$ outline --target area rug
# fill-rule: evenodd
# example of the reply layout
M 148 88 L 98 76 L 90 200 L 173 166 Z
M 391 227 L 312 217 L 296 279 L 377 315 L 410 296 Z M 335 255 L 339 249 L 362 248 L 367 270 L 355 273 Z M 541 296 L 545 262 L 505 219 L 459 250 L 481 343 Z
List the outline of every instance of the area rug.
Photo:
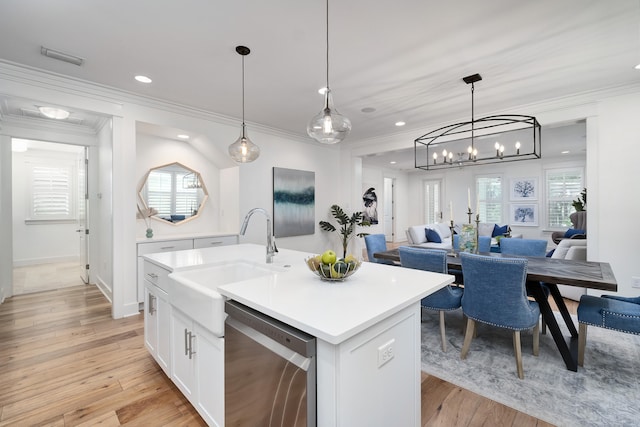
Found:
M 522 344 L 524 379 L 520 380 L 517 376 L 511 331 L 479 324 L 477 337 L 473 339 L 466 361 L 460 359 L 460 352 L 463 342 L 463 320 L 461 310 L 446 313 L 447 353 L 442 352 L 440 340 L 438 314 L 429 310 L 423 310 L 422 337 L 422 370 L 429 374 L 552 424 L 563 427 L 580 426 L 640 426 L 640 336 L 623 333 L 589 326 L 584 365 L 575 372 L 567 370 L 550 333 L 540 336 L 540 354 L 536 358 L 532 353 L 532 336 L 530 332 L 522 332 Z

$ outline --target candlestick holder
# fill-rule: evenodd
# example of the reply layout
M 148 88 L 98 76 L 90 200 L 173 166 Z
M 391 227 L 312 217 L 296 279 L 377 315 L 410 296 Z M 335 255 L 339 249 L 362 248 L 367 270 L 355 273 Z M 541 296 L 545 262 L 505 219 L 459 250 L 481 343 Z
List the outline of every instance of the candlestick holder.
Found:
M 455 251 L 454 242 L 454 223 L 453 219 L 451 220 L 450 221 L 450 227 L 449 225 L 451 236 L 451 250 L 448 255 L 454 257 L 458 256 L 457 255 Z
M 468 213 L 467 211 L 468 219 L 468 224 L 471 224 L 472 223 L 472 219 L 471 219 L 473 214 L 469 206 L 468 208 Z
M 479 214 L 476 214 L 476 218 L 475 221 L 476 225 L 475 230 L 475 238 L 476 242 L 475 249 L 476 247 L 475 253 L 479 253 L 479 224 L 480 220 L 479 218 Z

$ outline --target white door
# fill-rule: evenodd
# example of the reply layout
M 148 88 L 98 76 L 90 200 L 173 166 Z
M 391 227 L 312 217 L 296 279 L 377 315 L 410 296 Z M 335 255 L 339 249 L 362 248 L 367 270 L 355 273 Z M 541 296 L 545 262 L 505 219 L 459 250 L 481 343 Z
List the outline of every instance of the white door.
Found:
M 442 187 L 441 180 L 423 180 L 423 196 L 424 204 L 423 208 L 424 212 L 424 220 L 425 224 L 432 224 L 438 222 L 443 222 L 441 192 Z
M 394 178 L 384 178 L 384 228 L 385 240 L 388 242 L 394 242 Z
M 80 263 L 79 268 L 80 276 L 85 284 L 89 284 L 89 264 L 88 260 L 89 232 L 87 228 L 88 192 L 88 147 L 85 147 L 78 155 L 77 167 L 78 173 L 78 212 L 77 231 L 79 238 L 79 251 Z

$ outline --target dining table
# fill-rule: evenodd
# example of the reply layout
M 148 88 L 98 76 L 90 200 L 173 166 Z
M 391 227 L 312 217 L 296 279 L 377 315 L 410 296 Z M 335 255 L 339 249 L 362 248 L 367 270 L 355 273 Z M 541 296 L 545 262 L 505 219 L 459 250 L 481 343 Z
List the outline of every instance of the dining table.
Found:
M 558 289 L 557 284 L 581 287 L 611 292 L 617 292 L 617 283 L 610 264 L 605 262 L 557 259 L 548 257 L 533 257 L 510 255 L 493 252 L 489 253 L 480 253 L 480 255 L 502 258 L 527 258 L 527 289 L 539 305 L 543 320 L 547 326 L 562 357 L 568 370 L 577 372 L 578 332 L 562 296 Z M 547 287 L 570 334 L 567 338 L 562 331 L 554 314 L 543 286 Z M 374 258 L 400 262 L 399 252 L 397 248 L 374 253 Z M 461 260 L 456 251 L 448 251 L 447 262 L 449 269 L 463 270 Z

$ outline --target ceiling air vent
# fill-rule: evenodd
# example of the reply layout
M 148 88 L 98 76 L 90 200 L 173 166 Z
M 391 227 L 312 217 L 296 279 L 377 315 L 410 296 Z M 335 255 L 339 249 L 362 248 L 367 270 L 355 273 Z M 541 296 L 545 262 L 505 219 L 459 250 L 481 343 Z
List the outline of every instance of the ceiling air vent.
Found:
M 79 66 L 83 64 L 84 60 L 83 58 L 73 55 L 52 49 L 42 46 L 41 47 L 41 54 L 48 57 L 58 60 L 66 62 Z

